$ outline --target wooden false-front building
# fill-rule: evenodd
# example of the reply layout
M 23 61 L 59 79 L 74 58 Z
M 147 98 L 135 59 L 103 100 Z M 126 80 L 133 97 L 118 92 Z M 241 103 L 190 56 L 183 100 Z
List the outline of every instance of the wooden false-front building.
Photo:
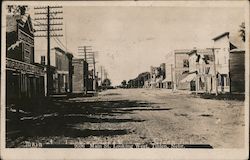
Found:
M 31 19 L 29 15 L 8 15 L 6 18 L 6 79 L 6 91 L 7 103 L 11 103 L 28 100 L 35 99 L 44 96 L 44 77 L 45 73 L 44 71 L 44 67 L 40 66 L 34 64 L 34 28 L 33 30 Z

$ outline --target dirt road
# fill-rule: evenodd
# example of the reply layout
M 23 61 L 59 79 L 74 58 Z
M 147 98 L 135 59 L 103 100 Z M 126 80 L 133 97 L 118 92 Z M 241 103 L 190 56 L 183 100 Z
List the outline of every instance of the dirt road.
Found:
M 99 93 L 97 97 L 82 97 L 58 100 L 49 111 L 49 113 L 34 120 L 29 122 L 28 127 L 21 128 L 21 132 L 19 136 L 9 142 L 9 146 L 15 144 L 15 147 L 24 147 L 25 142 L 46 143 L 54 143 L 81 144 L 92 143 L 101 144 L 106 143 L 127 144 L 136 143 L 145 144 L 149 143 L 154 144 L 209 144 L 215 148 L 239 148 L 244 147 L 244 101 L 229 101 L 201 99 L 185 93 L 173 93 L 169 90 L 149 89 L 114 89 Z M 22 139 L 17 142 L 12 142 L 18 139 Z

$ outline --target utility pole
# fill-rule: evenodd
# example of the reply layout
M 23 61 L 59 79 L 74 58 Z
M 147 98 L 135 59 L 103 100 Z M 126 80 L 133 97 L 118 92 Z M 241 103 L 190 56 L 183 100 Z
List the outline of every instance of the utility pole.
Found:
M 88 63 L 87 60 L 87 52 L 88 54 L 90 50 L 92 50 L 92 48 L 91 48 L 92 46 L 79 46 L 78 48 L 78 52 L 79 56 L 82 56 L 82 53 L 84 57 L 84 61 L 87 63 Z M 88 74 L 89 70 L 87 67 L 87 73 L 83 75 L 84 79 L 84 86 L 83 91 L 84 89 L 85 94 L 87 94 L 88 86 Z
M 173 64 L 171 64 L 171 88 L 173 92 L 174 90 L 173 77 Z
M 104 67 L 103 75 L 104 73 L 104 80 L 107 79 L 108 79 L 108 73 L 106 69 Z
M 47 33 L 48 34 L 35 35 L 35 37 L 47 37 L 47 69 L 46 67 L 47 73 L 47 96 L 49 96 L 50 95 L 52 91 L 53 81 L 51 72 L 50 61 L 50 37 L 61 37 L 64 35 L 60 34 L 52 34 L 50 33 L 56 31 L 60 31 L 63 29 L 61 28 L 51 28 L 51 26 L 58 25 L 58 26 L 62 25 L 62 22 L 56 23 L 50 23 L 51 20 L 61 20 L 64 18 L 62 17 L 54 17 L 53 14 L 60 14 L 64 12 L 60 11 L 53 11 L 53 9 L 62 9 L 62 6 L 48 6 L 46 7 L 36 7 L 33 9 L 38 10 L 48 10 L 45 12 L 35 12 L 35 15 L 46 15 L 46 17 L 39 17 L 35 18 L 35 21 L 39 22 L 39 24 L 35 24 L 35 26 L 47 26 L 47 29 L 37 29 L 36 32 L 42 32 L 46 31 Z M 46 21 L 47 19 L 47 23 Z
M 48 64 L 47 69 L 47 94 L 49 97 L 51 90 L 51 86 L 50 82 L 52 82 L 51 79 L 52 79 L 51 75 L 50 66 L 50 8 L 48 5 L 47 10 L 47 66 Z
M 212 48 L 212 50 L 214 61 L 213 66 L 214 64 L 214 70 L 215 84 L 215 91 L 216 97 L 218 94 L 218 88 L 217 84 L 218 86 L 217 82 L 216 69 L 215 55 L 214 50 L 215 52 L 215 48 Z
M 101 85 L 102 87 L 102 82 L 103 78 L 102 80 L 103 76 L 103 67 L 101 65 Z
M 93 89 L 95 92 L 97 88 L 96 81 L 96 63 L 97 63 L 95 59 L 95 55 L 99 52 L 95 51 L 96 52 L 92 51 L 91 52 L 86 50 L 88 49 L 86 48 L 85 47 L 84 58 L 85 58 L 87 63 L 88 63 L 89 69 L 91 72 L 92 70 L 92 76 L 93 74 L 92 78 L 93 82 Z M 90 69 L 91 67 L 91 70 Z
M 95 65 L 96 63 L 95 59 L 95 55 L 93 52 L 93 63 L 94 67 L 93 65 L 94 69 L 93 70 L 94 74 L 93 72 L 94 77 L 93 84 L 94 82 L 93 86 L 94 84 L 93 88 L 95 92 L 97 90 L 96 79 L 96 69 Z

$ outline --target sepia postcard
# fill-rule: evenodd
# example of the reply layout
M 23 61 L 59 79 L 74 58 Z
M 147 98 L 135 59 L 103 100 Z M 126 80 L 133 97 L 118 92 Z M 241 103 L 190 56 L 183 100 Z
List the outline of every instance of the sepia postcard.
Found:
M 5 160 L 26 159 L 249 159 L 249 141 L 249 1 L 60 1 L 4 1 L 2 5 L 1 50 L 1 159 Z

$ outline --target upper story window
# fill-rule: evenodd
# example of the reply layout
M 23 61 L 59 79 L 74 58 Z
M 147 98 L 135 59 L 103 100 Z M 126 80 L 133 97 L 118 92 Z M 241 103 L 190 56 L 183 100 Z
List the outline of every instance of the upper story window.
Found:
M 184 59 L 183 62 L 183 66 L 184 68 L 188 68 L 189 67 L 189 63 L 188 59 Z
M 45 56 L 41 56 L 41 64 L 44 65 L 45 65 Z

